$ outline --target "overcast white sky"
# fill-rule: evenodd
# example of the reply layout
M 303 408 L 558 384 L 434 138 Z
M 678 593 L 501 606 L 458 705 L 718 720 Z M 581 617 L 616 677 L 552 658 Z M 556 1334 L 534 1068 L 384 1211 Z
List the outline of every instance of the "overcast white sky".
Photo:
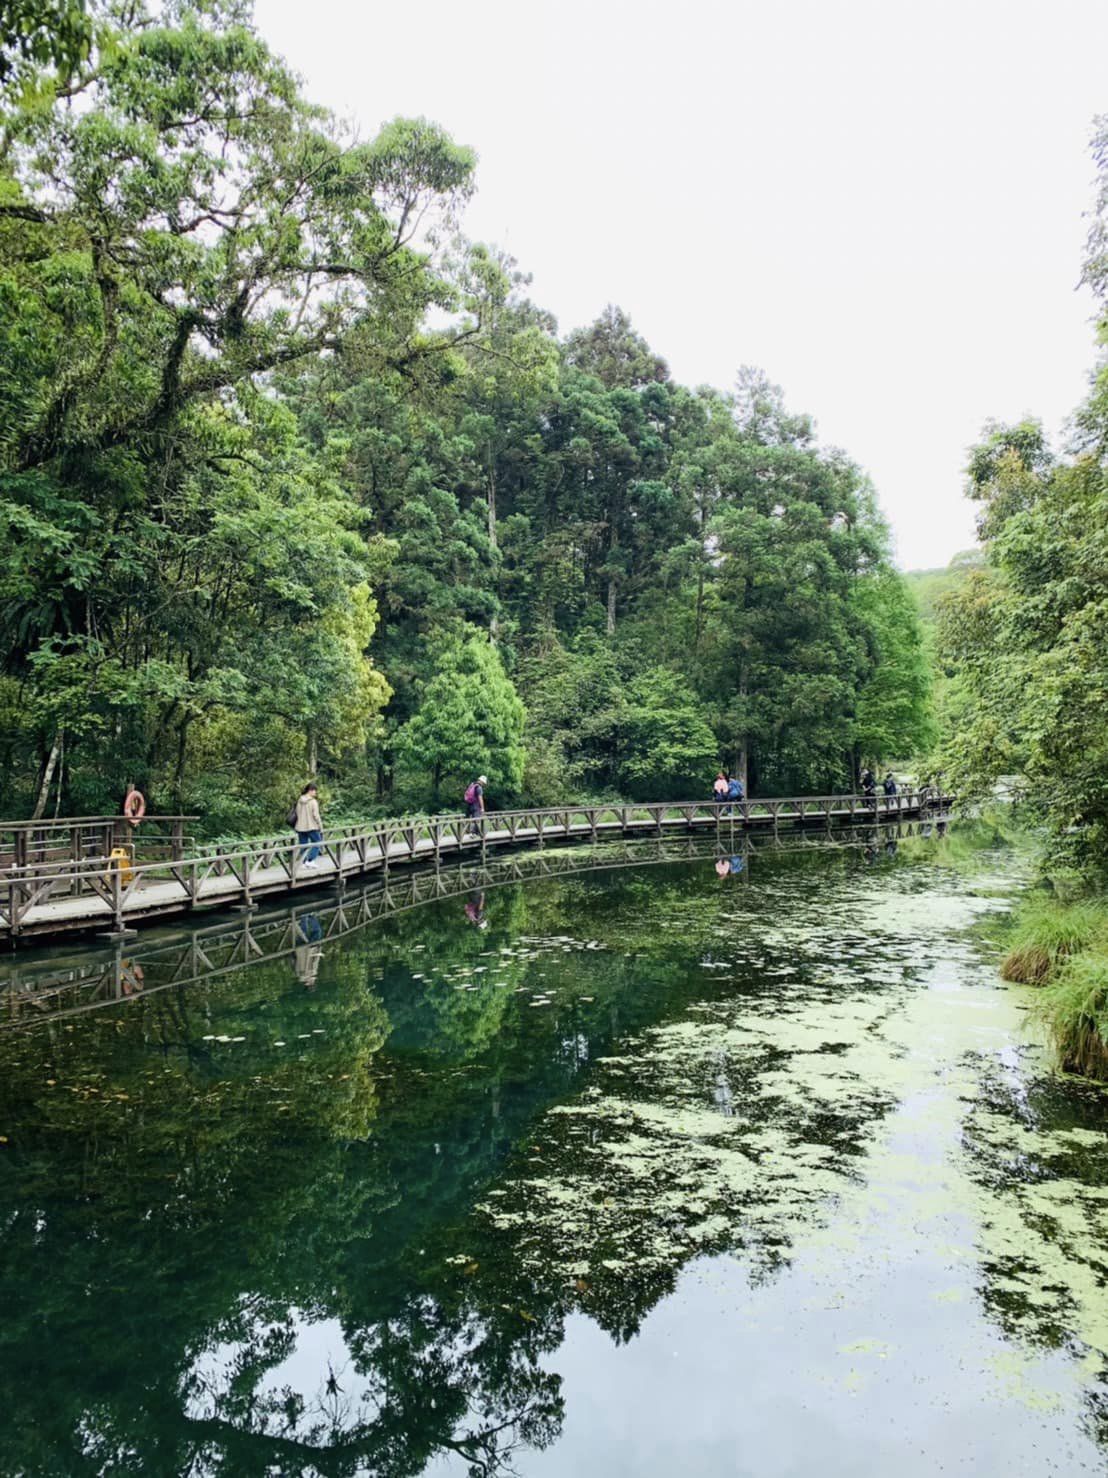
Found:
M 478 193 L 463 222 L 468 235 L 506 246 L 534 277 L 533 298 L 556 314 L 562 332 L 592 319 L 609 301 L 621 304 L 680 381 L 730 387 L 739 364 L 758 364 L 784 387 L 789 407 L 814 414 L 823 443 L 842 446 L 873 475 L 905 568 L 932 567 L 972 543 L 972 512 L 961 492 L 965 452 L 987 418 L 1013 419 L 1031 411 L 1055 431 L 1083 396 L 1094 357 L 1091 298 L 1077 287 L 1094 179 L 1088 144 L 1094 114 L 1108 111 L 1108 4 L 1101 0 L 935 0 L 925 6 L 883 0 L 449 0 L 256 0 L 260 30 L 306 79 L 310 95 L 356 121 L 365 135 L 396 114 L 429 116 L 479 153 Z

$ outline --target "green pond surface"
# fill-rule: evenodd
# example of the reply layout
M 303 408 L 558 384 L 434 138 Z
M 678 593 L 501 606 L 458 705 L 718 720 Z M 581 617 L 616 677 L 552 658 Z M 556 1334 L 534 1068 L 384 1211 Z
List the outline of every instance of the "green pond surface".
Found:
M 504 866 L 441 875 L 442 899 L 355 928 L 327 892 L 287 910 L 141 938 L 124 960 L 94 946 L 9 961 L 0 1044 L 0 1474 L 9 1475 L 616 1475 L 1101 1474 L 1108 1448 L 1108 1093 L 1051 1071 L 1024 991 L 997 980 L 995 937 L 1026 868 L 997 838 L 931 834 L 716 855 L 711 845 L 558 855 L 559 875 L 509 882 Z M 80 972 L 108 961 L 125 999 L 86 1010 Z

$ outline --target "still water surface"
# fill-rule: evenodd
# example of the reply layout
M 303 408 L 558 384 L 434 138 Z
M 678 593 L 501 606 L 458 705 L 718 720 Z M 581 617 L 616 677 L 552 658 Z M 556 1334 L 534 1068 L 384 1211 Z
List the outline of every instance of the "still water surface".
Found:
M 154 970 L 133 972 L 125 1003 L 0 1032 L 0 1473 L 7 1475 L 533 1475 L 1100 1474 L 1108 1446 L 1108 1094 L 1050 1073 L 1027 1015 L 1029 994 L 998 982 L 988 939 L 1021 876 L 1018 858 L 955 833 L 882 845 L 698 857 L 491 888 L 473 871 L 460 895 L 327 940 L 329 903 L 297 910 L 295 949 L 173 989 L 154 990 Z

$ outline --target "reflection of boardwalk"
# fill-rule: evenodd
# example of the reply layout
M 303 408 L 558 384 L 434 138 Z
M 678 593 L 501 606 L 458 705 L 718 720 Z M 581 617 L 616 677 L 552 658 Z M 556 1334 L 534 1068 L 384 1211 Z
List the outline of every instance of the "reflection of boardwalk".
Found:
M 718 854 L 714 837 L 688 837 L 606 842 L 593 847 L 540 851 L 463 863 L 437 868 L 426 867 L 277 911 L 245 912 L 238 918 L 178 932 L 175 937 L 132 942 L 85 952 L 71 960 L 17 956 L 0 968 L 0 1029 L 34 1025 L 174 987 L 183 988 L 259 962 L 287 959 L 293 968 L 307 944 L 313 949 L 394 914 L 437 901 L 526 881 L 606 870 L 694 860 L 713 862 Z M 762 851 L 796 851 L 830 847 L 870 848 L 884 839 L 918 833 L 920 824 L 902 823 L 895 826 L 842 829 L 832 837 L 781 837 L 773 832 L 737 838 L 732 849 L 746 861 Z
M 9 868 L 0 879 L 0 936 L 48 936 L 74 930 L 111 929 L 119 933 L 138 922 L 206 907 L 250 906 L 260 897 L 312 888 L 406 863 L 432 861 L 471 852 L 483 857 L 488 848 L 543 846 L 548 842 L 708 833 L 721 837 L 817 826 L 829 827 L 912 818 L 940 802 L 937 796 L 908 793 L 891 799 L 833 796 L 736 802 L 582 806 L 494 813 L 482 821 L 436 817 L 328 829 L 318 865 L 306 865 L 299 845 L 285 835 L 231 846 L 200 848 L 195 855 L 129 865 L 101 858 Z

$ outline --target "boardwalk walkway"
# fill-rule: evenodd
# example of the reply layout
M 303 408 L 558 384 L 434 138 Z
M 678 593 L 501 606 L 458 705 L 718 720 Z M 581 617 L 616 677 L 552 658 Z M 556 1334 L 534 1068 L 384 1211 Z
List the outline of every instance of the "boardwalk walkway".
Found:
M 135 863 L 102 857 L 7 866 L 0 875 L 0 938 L 44 940 L 73 930 L 125 932 L 139 923 L 204 908 L 252 907 L 260 897 L 342 884 L 348 879 L 415 862 L 438 863 L 445 857 L 469 854 L 482 858 L 489 848 L 542 847 L 549 843 L 622 837 L 714 833 L 722 837 L 750 832 L 907 819 L 949 807 L 952 797 L 909 792 L 891 799 L 848 795 L 754 800 L 728 804 L 690 802 L 649 805 L 594 805 L 496 812 L 477 824 L 455 816 L 380 822 L 328 829 L 317 865 L 305 865 L 300 846 L 286 833 L 231 846 L 197 845 L 191 855 Z
M 711 860 L 719 855 L 711 832 L 688 835 L 609 840 L 590 845 L 525 850 L 378 875 L 361 886 L 295 895 L 292 900 L 274 899 L 271 907 L 216 918 L 204 924 L 189 919 L 147 931 L 144 936 L 90 947 L 84 940 L 71 951 L 18 951 L 0 965 L 0 1031 L 35 1026 L 126 1001 L 137 1002 L 166 990 L 184 991 L 213 984 L 230 972 L 258 963 L 283 961 L 295 971 L 304 951 L 315 951 L 401 912 L 526 882 L 572 877 L 595 872 Z M 839 826 L 831 837 L 821 833 L 753 831 L 735 839 L 734 850 L 743 858 L 742 880 L 749 882 L 748 864 L 761 854 L 831 848 L 860 849 L 874 844 L 875 828 L 870 823 L 855 829 Z M 883 839 L 934 834 L 928 821 L 900 821 L 878 828 Z

